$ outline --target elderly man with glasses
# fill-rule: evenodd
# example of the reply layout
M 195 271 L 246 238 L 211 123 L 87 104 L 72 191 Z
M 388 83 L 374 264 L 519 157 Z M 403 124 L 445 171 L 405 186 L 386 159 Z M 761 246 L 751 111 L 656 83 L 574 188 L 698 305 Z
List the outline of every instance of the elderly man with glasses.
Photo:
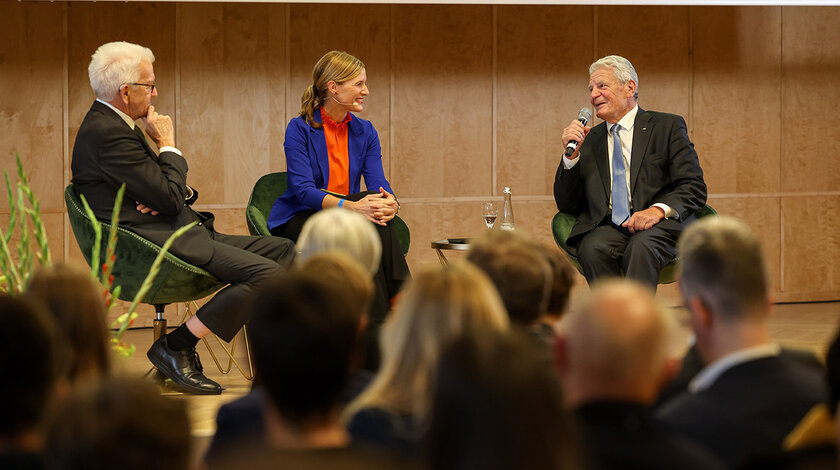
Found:
M 186 182 L 188 164 L 181 151 L 175 147 L 174 128 L 170 117 L 157 113 L 150 100 L 157 95 L 153 65 L 154 56 L 148 48 L 124 42 L 102 44 L 94 54 L 88 69 L 91 86 L 97 97 L 84 119 L 77 135 L 72 156 L 72 181 L 78 193 L 85 196 L 97 218 L 109 220 L 116 194 L 122 184 L 127 185 L 120 213 L 120 225 L 161 246 L 179 228 L 199 219 L 190 206 L 198 195 Z M 285 238 L 224 235 L 214 231 L 211 218 L 205 219 L 175 240 L 169 251 L 183 260 L 206 270 L 219 279 L 231 283 L 220 291 L 183 325 L 154 343 L 148 353 L 150 361 L 183 391 L 198 394 L 220 394 L 221 387 L 203 374 L 195 349 L 198 339 L 212 332 L 229 342 L 245 322 L 241 301 L 259 283 L 282 272 L 292 261 L 294 254 L 293 243 Z M 145 125 L 146 133 L 159 148 L 155 153 L 136 122 L 139 118 Z

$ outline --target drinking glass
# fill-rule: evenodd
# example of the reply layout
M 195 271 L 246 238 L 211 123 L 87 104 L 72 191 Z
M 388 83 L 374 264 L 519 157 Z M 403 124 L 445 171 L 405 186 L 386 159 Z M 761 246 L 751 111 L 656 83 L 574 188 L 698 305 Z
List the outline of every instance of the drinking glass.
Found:
M 492 229 L 496 221 L 498 214 L 498 210 L 495 202 L 488 202 L 483 204 L 482 215 L 484 221 L 488 229 Z

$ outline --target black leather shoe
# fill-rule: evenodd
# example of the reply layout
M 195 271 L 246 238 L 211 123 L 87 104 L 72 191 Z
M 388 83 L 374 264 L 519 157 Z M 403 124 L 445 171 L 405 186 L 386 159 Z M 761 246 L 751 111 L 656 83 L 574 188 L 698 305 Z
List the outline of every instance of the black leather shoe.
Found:
M 216 395 L 221 394 L 222 390 L 221 385 L 203 375 L 203 369 L 194 348 L 182 351 L 174 350 L 168 347 L 165 335 L 154 342 L 147 355 L 152 364 L 165 376 L 171 380 L 176 386 L 185 392 L 193 394 Z

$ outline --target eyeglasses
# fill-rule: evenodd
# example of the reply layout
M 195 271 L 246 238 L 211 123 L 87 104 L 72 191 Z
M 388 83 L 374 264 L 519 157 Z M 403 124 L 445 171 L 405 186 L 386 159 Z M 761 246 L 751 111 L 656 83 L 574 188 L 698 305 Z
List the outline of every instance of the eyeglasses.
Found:
M 146 87 L 150 87 L 149 90 L 149 94 L 154 93 L 156 86 L 156 84 L 152 83 L 153 84 L 137 83 L 124 83 L 127 85 L 141 86 Z

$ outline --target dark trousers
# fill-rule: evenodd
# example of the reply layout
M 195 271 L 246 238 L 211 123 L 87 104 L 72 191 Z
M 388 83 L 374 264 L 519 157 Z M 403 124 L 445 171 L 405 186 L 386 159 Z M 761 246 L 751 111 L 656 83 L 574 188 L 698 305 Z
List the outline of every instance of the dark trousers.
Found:
M 650 286 L 655 293 L 658 283 L 659 271 L 674 259 L 676 252 L 676 237 L 670 232 L 655 225 L 650 229 L 632 234 L 624 228 L 616 226 L 608 221 L 585 234 L 576 247 L 577 255 L 587 281 L 591 285 L 600 278 L 624 276 Z
M 290 265 L 294 257 L 294 243 L 288 239 L 275 237 L 229 235 L 211 232 L 211 241 L 208 248 L 214 250 L 210 262 L 200 266 L 217 278 L 231 284 L 216 293 L 214 297 L 198 310 L 197 316 L 211 331 L 227 342 L 231 340 L 247 320 L 247 309 L 243 308 L 243 302 L 260 282 L 285 272 L 285 268 Z

